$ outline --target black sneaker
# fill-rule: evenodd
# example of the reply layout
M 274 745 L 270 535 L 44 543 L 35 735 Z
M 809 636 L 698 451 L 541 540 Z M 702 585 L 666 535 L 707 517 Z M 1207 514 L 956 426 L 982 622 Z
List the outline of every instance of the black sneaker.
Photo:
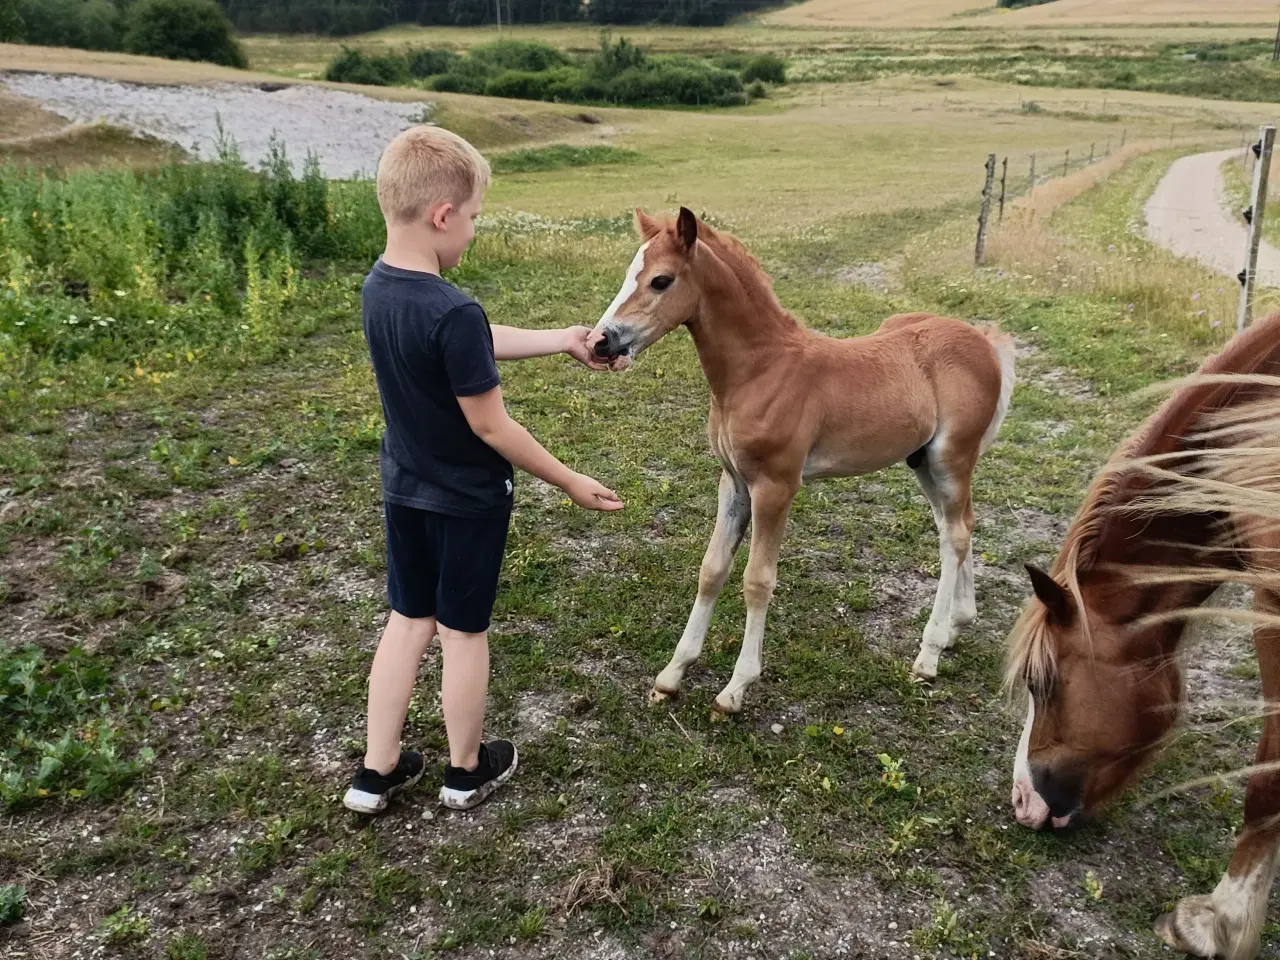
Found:
M 469 810 L 479 805 L 511 777 L 518 765 L 518 753 L 514 744 L 506 740 L 495 740 L 481 745 L 479 752 L 479 763 L 476 769 L 471 771 L 445 764 L 444 784 L 438 797 L 443 805 L 454 810 Z
M 419 752 L 403 751 L 395 768 L 385 775 L 369 769 L 361 763 L 343 800 L 344 806 L 353 811 L 368 814 L 376 814 L 385 810 L 391 797 L 417 783 L 424 774 L 424 760 Z

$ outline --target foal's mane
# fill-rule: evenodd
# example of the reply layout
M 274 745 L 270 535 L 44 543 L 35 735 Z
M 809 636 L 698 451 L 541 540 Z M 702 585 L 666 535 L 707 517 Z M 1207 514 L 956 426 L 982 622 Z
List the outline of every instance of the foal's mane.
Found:
M 716 230 L 700 220 L 698 227 L 698 237 L 732 273 L 748 299 L 758 306 L 767 306 L 776 313 L 798 323 L 776 297 L 771 278 L 760 265 L 755 257 L 738 238 L 729 232 Z
M 1080 583 L 1081 576 L 1106 563 L 1114 563 L 1120 558 L 1104 555 L 1110 547 L 1107 538 L 1123 504 L 1150 487 L 1150 480 L 1142 484 L 1129 463 L 1176 452 L 1206 415 L 1230 406 L 1243 396 L 1240 383 L 1196 382 L 1196 376 L 1254 373 L 1280 363 L 1280 314 L 1275 314 L 1234 338 L 1221 353 L 1209 358 L 1142 426 L 1122 442 L 1091 485 L 1051 569 L 1052 576 L 1072 594 L 1078 610 L 1085 610 Z M 1010 633 L 1004 682 L 1007 690 L 1045 687 L 1056 670 L 1056 653 L 1046 607 L 1033 597 L 1024 608 Z M 1088 640 L 1088 617 L 1080 618 Z

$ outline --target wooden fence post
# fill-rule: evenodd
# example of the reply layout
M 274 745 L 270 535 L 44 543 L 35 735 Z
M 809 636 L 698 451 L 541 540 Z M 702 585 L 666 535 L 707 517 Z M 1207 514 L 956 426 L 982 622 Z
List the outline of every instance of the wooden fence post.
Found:
M 1007 191 L 1007 181 L 1008 159 L 1006 156 L 1002 162 L 1002 170 L 1000 186 L 998 222 L 1002 223 Z
M 993 189 L 996 160 L 996 156 L 993 152 L 987 159 L 985 183 L 982 194 L 982 202 L 979 216 L 977 240 L 975 250 L 975 266 L 981 266 L 984 258 L 987 226 L 988 222 Z
M 1268 125 L 1261 127 L 1259 140 L 1253 147 L 1257 159 L 1254 170 L 1251 205 L 1243 214 L 1249 225 L 1245 267 L 1238 276 L 1242 289 L 1238 308 L 1237 325 L 1238 332 L 1244 331 L 1251 321 L 1259 249 L 1262 238 L 1270 166 L 1277 128 Z
M 1036 183 L 1036 154 L 1032 152 L 1030 159 L 1029 194 L 1034 192 L 1034 190 Z
M 1063 177 L 1067 176 L 1069 168 L 1070 151 L 1068 148 L 1064 161 L 1064 168 Z

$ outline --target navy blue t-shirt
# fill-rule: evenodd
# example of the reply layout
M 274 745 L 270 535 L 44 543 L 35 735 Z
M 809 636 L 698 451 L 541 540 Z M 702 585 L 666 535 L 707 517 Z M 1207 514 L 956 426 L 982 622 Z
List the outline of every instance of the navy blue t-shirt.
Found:
M 500 384 L 489 322 L 481 306 L 439 276 L 388 266 L 379 259 L 365 280 L 362 295 L 363 327 L 374 367 L 386 425 L 380 456 L 385 501 L 459 517 L 487 518 L 505 516 L 512 508 L 513 471 L 510 463 L 472 432 L 456 397 L 483 394 Z

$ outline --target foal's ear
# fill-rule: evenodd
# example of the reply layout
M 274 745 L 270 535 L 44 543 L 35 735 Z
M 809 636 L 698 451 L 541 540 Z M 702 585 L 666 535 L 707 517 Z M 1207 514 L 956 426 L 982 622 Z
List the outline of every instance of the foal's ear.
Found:
M 692 250 L 697 241 L 698 231 L 697 218 L 689 209 L 681 206 L 677 223 L 677 233 L 686 250 Z
M 1050 623 L 1060 627 L 1067 627 L 1073 622 L 1075 615 L 1075 606 L 1071 594 L 1046 572 L 1035 566 L 1028 564 L 1025 567 L 1029 575 L 1035 595 L 1047 609 Z
M 637 233 L 643 241 L 647 241 L 651 239 L 660 232 L 661 228 L 658 222 L 648 215 L 641 208 L 636 208 L 634 212 L 635 226 Z

